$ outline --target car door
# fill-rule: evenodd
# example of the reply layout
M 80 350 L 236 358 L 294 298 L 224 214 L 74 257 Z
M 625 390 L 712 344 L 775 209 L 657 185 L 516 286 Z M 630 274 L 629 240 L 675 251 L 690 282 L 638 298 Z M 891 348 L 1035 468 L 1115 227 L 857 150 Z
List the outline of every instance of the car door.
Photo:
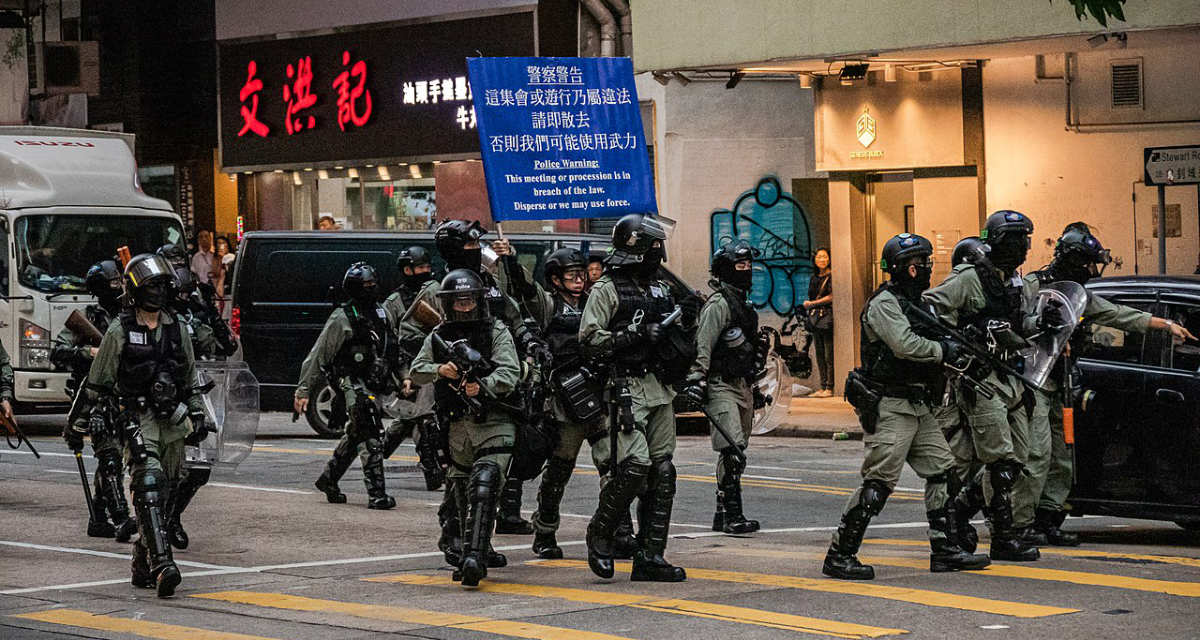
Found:
M 1142 441 L 1144 496 L 1148 509 L 1153 505 L 1164 505 L 1167 509 L 1200 507 L 1200 473 L 1197 469 L 1197 462 L 1200 458 L 1200 342 L 1188 341 L 1177 343 L 1167 338 L 1167 331 L 1154 331 L 1158 338 L 1154 346 L 1161 354 L 1160 366 L 1151 366 L 1147 371 L 1145 381 L 1146 396 L 1148 403 Z M 1182 294 L 1162 293 L 1161 315 L 1185 327 L 1195 335 L 1200 328 L 1200 298 Z
M 1153 336 L 1093 325 L 1088 338 L 1082 345 L 1079 363 L 1081 374 L 1079 385 L 1082 392 L 1075 414 L 1075 479 L 1071 503 L 1085 512 L 1105 511 L 1102 505 L 1089 503 L 1141 499 L 1146 493 L 1147 482 L 1145 461 L 1148 457 L 1142 446 L 1146 423 L 1143 410 L 1150 404 L 1146 395 L 1146 375 L 1156 368 L 1147 363 L 1161 364 L 1161 347 L 1156 348 Z M 1153 293 L 1144 294 L 1100 294 L 1116 302 L 1152 312 L 1158 307 Z

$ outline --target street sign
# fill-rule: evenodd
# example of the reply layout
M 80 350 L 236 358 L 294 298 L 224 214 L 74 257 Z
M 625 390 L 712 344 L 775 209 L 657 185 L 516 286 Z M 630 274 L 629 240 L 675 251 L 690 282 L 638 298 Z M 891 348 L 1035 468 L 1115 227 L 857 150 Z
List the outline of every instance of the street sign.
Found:
M 1144 148 L 1144 183 L 1148 186 L 1165 186 L 1185 184 L 1200 184 L 1200 145 L 1187 145 L 1185 146 L 1153 147 Z

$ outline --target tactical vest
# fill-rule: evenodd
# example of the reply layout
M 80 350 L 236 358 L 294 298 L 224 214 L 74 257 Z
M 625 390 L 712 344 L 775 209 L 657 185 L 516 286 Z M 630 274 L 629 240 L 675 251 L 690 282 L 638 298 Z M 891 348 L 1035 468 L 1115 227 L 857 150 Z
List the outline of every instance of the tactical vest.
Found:
M 485 300 L 490 314 L 493 318 L 498 319 L 507 326 L 507 297 L 500 288 L 496 278 L 489 272 L 484 271 L 480 275 L 482 281 L 487 289 L 485 293 Z M 515 327 L 507 327 L 512 330 Z
M 369 304 L 365 310 L 360 310 L 353 301 L 341 306 L 352 328 L 351 338 L 343 344 L 333 362 L 335 376 L 347 377 L 365 382 L 378 377 L 376 360 L 384 360 L 391 345 L 391 332 L 388 326 L 383 308 L 377 304 Z M 367 386 L 374 391 L 381 391 L 382 380 L 374 380 Z
M 544 336 L 557 363 L 562 363 L 567 366 L 581 357 L 581 346 L 578 338 L 582 320 L 582 308 L 587 296 L 581 297 L 579 308 L 571 308 L 560 295 L 556 294 L 553 297 L 553 314 L 544 331 Z
M 456 388 L 462 381 L 449 379 L 439 376 L 434 384 L 434 401 L 439 417 L 452 421 L 464 418 L 470 415 L 470 409 L 462 400 Z M 479 352 L 485 360 L 491 361 L 493 324 L 488 323 L 471 330 L 459 330 L 448 328 L 442 324 L 433 330 L 449 344 L 465 338 L 473 349 Z M 449 362 L 450 355 L 433 343 L 433 361 L 439 363 Z M 477 398 L 484 402 L 482 392 Z
M 186 359 L 183 343 L 182 322 L 178 319 L 170 323 L 160 322 L 158 329 L 159 337 L 155 339 L 155 332 L 137 323 L 135 312 L 129 310 L 119 316 L 125 340 L 119 362 L 116 386 L 118 394 L 123 397 L 149 396 L 151 385 L 160 372 L 168 372 L 180 394 L 191 386 L 191 381 L 183 379 Z
M 730 322 L 722 331 L 711 354 L 709 373 L 731 382 L 739 378 L 751 377 L 756 373 L 758 330 L 758 314 L 746 301 L 745 296 L 730 287 L 722 287 L 715 295 L 722 295 L 731 312 Z M 726 339 L 726 333 L 733 328 L 741 329 L 742 339 L 738 346 L 730 345 Z
M 933 362 L 918 362 L 898 357 L 882 339 L 870 340 L 867 335 L 867 312 L 875 299 L 884 291 L 891 291 L 899 303 L 902 311 L 916 334 L 929 339 L 936 339 L 936 334 L 930 331 L 915 312 L 913 303 L 896 290 L 890 283 L 885 283 L 878 288 L 867 301 L 860 316 L 861 346 L 860 354 L 864 369 L 873 381 L 886 385 L 936 385 L 942 372 L 942 364 Z
M 984 295 L 984 307 L 972 313 L 960 315 L 959 328 L 969 325 L 974 325 L 981 329 L 986 329 L 987 320 L 999 320 L 1011 323 L 1014 330 L 1020 331 L 1022 324 L 1021 311 L 1023 307 L 1023 288 L 1011 286 L 1011 279 L 1004 279 L 992 269 L 975 267 L 975 271 L 981 284 Z
M 402 283 L 395 291 L 398 295 L 402 306 L 405 310 L 411 308 L 416 299 L 419 292 L 423 286 L 414 289 L 406 283 Z
M 642 289 L 629 274 L 621 273 L 612 273 L 611 278 L 618 296 L 618 306 L 609 323 L 608 329 L 614 333 L 626 330 L 639 311 L 642 312 L 641 324 L 662 322 L 665 316 L 674 310 L 674 304 L 669 287 L 658 281 L 652 281 L 646 289 Z M 654 350 L 647 348 L 635 348 L 612 353 L 614 372 L 620 375 L 642 376 L 651 371 L 656 370 L 661 364 Z

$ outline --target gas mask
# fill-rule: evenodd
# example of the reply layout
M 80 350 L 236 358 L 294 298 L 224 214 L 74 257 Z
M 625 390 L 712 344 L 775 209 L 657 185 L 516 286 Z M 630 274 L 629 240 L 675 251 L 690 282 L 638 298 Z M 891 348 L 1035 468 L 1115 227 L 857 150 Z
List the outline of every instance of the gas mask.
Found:
M 1011 273 L 1024 263 L 1029 249 L 1029 237 L 1021 234 L 1007 233 L 998 238 L 995 244 L 989 244 L 992 248 L 988 258 L 994 266 L 1006 273 Z
M 654 276 L 657 272 L 659 267 L 666 257 L 665 250 L 660 246 L 658 247 L 652 247 L 643 254 L 641 262 L 637 266 L 637 271 L 640 276 L 647 278 Z
M 135 300 L 138 307 L 143 310 L 149 312 L 155 312 L 160 310 L 166 303 L 168 296 L 168 287 L 162 283 L 156 283 L 144 285 L 136 290 L 135 295 Z
M 753 273 L 752 269 L 734 270 L 729 274 L 727 282 L 730 285 L 742 291 L 747 291 L 752 287 Z

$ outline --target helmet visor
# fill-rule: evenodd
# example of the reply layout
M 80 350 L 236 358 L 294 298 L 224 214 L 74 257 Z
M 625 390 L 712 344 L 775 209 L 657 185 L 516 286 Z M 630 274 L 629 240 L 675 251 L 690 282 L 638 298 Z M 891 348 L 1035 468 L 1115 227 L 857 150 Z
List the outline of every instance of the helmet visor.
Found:
M 449 324 L 462 323 L 472 323 L 487 320 L 490 316 L 485 297 L 485 290 L 477 288 L 464 288 L 451 291 L 442 291 L 437 294 L 444 321 Z

